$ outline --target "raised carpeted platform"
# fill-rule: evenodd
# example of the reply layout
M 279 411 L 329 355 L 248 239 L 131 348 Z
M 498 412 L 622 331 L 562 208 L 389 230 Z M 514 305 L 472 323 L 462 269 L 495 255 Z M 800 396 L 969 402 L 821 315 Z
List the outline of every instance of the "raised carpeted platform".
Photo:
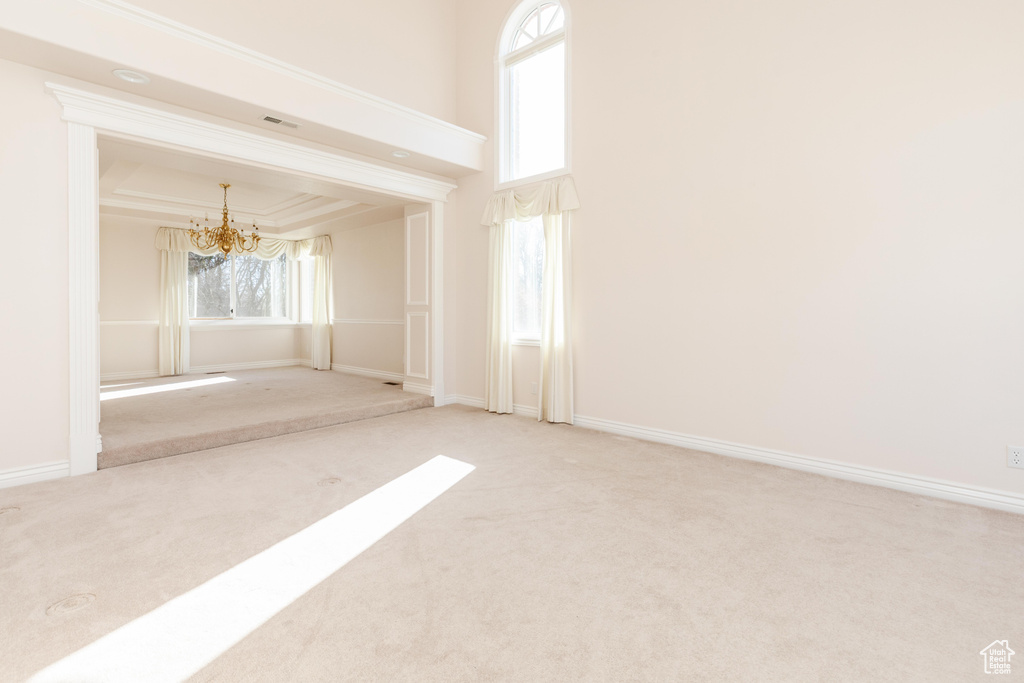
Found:
M 330 371 L 316 371 L 301 366 L 143 380 L 109 382 L 101 387 L 101 433 L 104 447 L 98 458 L 99 469 L 160 458 L 303 431 L 432 406 L 432 397 L 405 392 L 398 386 L 385 385 L 379 380 Z

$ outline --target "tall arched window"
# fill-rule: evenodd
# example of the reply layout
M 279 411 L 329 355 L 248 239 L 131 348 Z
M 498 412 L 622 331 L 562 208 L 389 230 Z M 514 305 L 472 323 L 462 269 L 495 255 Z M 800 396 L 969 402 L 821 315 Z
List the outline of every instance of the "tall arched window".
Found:
M 564 6 L 559 2 L 550 0 L 527 0 L 512 12 L 503 30 L 498 50 L 499 94 L 499 139 L 497 183 L 501 184 L 542 177 L 547 177 L 568 172 L 567 73 L 567 25 Z

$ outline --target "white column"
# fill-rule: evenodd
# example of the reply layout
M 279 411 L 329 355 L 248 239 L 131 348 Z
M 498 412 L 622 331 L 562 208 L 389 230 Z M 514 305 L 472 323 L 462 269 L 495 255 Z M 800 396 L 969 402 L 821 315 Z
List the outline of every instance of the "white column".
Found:
M 432 246 L 431 271 L 432 277 L 431 304 L 432 342 L 431 346 L 432 354 L 431 363 L 433 380 L 432 385 L 435 406 L 443 406 L 445 398 L 444 383 L 444 284 L 443 250 L 444 202 L 434 201 L 431 205 Z
M 69 454 L 71 476 L 97 471 L 97 453 L 101 448 L 99 432 L 100 407 L 99 394 L 99 279 L 98 154 L 96 134 L 93 127 L 72 122 L 68 124 L 69 198 L 68 230 L 70 379 L 69 384 L 70 412 Z

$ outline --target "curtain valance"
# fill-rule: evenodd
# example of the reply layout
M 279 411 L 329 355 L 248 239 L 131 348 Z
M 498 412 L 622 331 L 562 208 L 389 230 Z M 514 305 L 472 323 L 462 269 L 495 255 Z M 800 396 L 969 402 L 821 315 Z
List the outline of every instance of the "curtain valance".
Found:
M 332 243 L 329 235 L 302 240 L 286 240 L 262 236 L 256 250 L 250 254 L 264 260 L 274 260 L 284 253 L 289 261 L 308 256 L 326 256 L 332 254 Z M 156 234 L 155 245 L 158 250 L 170 252 L 191 252 L 206 256 L 220 253 L 217 248 L 202 250 L 198 248 L 191 242 L 187 230 L 175 228 L 161 227 Z
M 523 187 L 500 191 L 494 194 L 488 201 L 481 222 L 484 226 L 499 225 L 509 220 L 528 220 L 534 217 L 544 215 L 555 215 L 581 208 L 572 176 L 567 175 Z

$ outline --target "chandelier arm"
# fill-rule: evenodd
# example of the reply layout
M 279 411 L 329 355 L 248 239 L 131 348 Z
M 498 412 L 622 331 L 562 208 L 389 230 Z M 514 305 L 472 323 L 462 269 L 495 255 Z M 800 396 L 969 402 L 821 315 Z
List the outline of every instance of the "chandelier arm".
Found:
M 231 220 L 227 203 L 227 190 L 231 184 L 221 183 L 224 193 L 224 202 L 222 212 L 222 222 L 220 226 L 212 229 L 207 224 L 201 233 L 193 228 L 189 228 L 188 233 L 191 241 L 201 252 L 216 248 L 226 256 L 234 249 L 241 253 L 256 252 L 260 239 L 255 222 L 253 222 L 254 231 L 247 237 L 240 231 L 232 227 L 233 220 Z

